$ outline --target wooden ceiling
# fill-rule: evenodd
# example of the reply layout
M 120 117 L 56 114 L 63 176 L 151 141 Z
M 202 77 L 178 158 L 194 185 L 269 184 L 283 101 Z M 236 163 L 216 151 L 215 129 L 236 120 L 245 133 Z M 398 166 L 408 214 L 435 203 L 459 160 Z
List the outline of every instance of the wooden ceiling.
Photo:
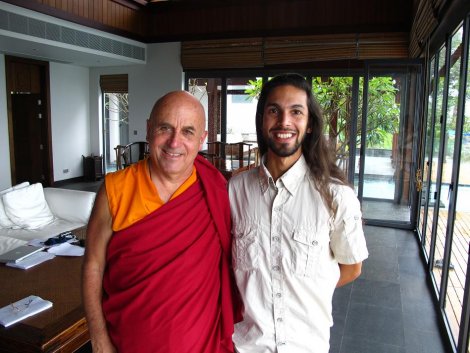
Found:
M 158 42 L 234 38 L 332 34 L 347 33 L 387 33 L 410 32 L 416 0 L 239 0 L 72 0 L 2 0 L 8 3 L 27 8 L 63 19 L 146 42 Z
M 226 0 L 197 2 L 192 0 L 153 3 L 148 5 L 151 20 L 148 33 L 150 41 L 171 40 L 178 40 L 182 38 L 186 40 L 197 40 L 201 39 L 280 36 L 352 33 L 404 32 L 409 32 L 411 27 L 412 15 L 411 1 L 407 0 L 299 0 L 242 0 L 234 1 Z

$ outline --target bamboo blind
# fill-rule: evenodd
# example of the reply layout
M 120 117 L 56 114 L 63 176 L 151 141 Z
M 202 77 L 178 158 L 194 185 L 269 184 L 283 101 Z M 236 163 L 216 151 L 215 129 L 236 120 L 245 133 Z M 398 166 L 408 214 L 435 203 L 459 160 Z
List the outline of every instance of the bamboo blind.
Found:
M 181 48 L 181 62 L 184 69 L 203 69 L 242 68 L 252 67 L 255 68 L 263 66 L 262 51 L 262 38 L 250 38 L 248 39 L 231 39 L 207 41 L 197 41 L 183 42 Z
M 357 59 L 406 58 L 408 57 L 408 37 L 406 33 L 375 34 L 374 32 L 367 34 L 320 35 L 316 36 L 282 38 L 284 37 L 266 39 L 264 55 L 266 65 L 277 64 L 303 63 L 308 62 L 353 59 Z
M 420 56 L 424 49 L 425 44 L 428 40 L 438 25 L 439 24 L 437 15 L 444 5 L 447 0 L 420 0 L 417 11 L 411 28 L 409 53 L 411 57 L 415 58 Z
M 128 74 L 118 74 L 116 75 L 100 75 L 100 84 L 101 90 L 105 93 L 128 93 Z
M 380 33 L 324 35 L 304 36 L 259 38 L 227 40 L 190 41 L 182 43 L 181 54 L 181 62 L 184 69 L 215 69 L 246 68 L 257 68 L 269 65 L 304 63 L 319 61 L 354 59 L 408 58 L 409 39 L 408 33 Z

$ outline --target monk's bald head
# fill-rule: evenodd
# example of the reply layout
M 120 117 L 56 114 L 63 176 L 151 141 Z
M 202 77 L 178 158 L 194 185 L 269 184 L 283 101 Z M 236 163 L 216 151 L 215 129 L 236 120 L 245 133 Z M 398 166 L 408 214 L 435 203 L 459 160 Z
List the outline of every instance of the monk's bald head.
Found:
M 187 91 L 173 91 L 166 94 L 156 101 L 152 109 L 149 119 L 149 125 L 153 127 L 156 125 L 159 117 L 165 114 L 173 114 L 179 111 L 185 110 L 189 114 L 194 115 L 196 124 L 204 131 L 205 125 L 205 114 L 204 109 L 200 101 Z
M 158 100 L 155 104 L 151 112 L 150 118 L 147 122 L 147 140 L 149 143 L 149 157 L 154 175 L 158 174 L 160 177 L 178 181 L 185 180 L 190 176 L 193 170 L 194 161 L 197 157 L 199 151 L 207 135 L 205 128 L 205 114 L 204 109 L 200 102 L 193 96 L 187 92 L 183 91 L 175 91 L 167 94 Z

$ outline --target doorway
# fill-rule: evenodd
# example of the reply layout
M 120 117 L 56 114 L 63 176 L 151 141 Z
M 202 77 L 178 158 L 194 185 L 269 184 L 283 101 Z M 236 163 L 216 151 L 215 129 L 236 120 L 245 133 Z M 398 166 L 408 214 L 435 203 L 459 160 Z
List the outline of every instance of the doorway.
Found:
M 415 103 L 419 101 L 421 72 L 421 68 L 419 64 L 404 63 L 393 66 L 385 64 L 372 64 L 367 66 L 361 98 L 363 110 L 361 109 L 362 118 L 358 125 L 358 131 L 355 178 L 354 182 L 362 207 L 364 217 L 369 224 L 376 225 L 393 225 L 397 227 L 412 228 L 413 211 L 416 207 L 413 162 L 417 159 L 416 150 L 418 138 L 418 121 L 419 105 Z
M 12 186 L 28 180 L 31 184 L 41 182 L 44 187 L 51 186 L 53 182 L 51 140 L 48 97 L 49 73 L 48 63 L 29 59 L 5 56 L 6 72 L 8 116 L 10 139 L 9 143 L 10 153 L 11 177 Z

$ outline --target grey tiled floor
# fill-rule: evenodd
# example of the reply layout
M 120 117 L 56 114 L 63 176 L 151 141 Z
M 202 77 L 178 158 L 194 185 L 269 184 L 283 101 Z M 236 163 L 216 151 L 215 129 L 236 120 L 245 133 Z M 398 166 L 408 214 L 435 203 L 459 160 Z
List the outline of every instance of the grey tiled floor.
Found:
M 331 331 L 331 344 L 330 353 L 444 353 L 452 351 L 446 346 L 447 342 L 441 335 L 430 289 L 427 285 L 425 271 L 419 255 L 419 248 L 413 232 L 388 228 L 365 226 L 366 238 L 370 255 L 363 265 L 362 275 L 355 282 L 336 290 L 333 302 L 334 325 Z

